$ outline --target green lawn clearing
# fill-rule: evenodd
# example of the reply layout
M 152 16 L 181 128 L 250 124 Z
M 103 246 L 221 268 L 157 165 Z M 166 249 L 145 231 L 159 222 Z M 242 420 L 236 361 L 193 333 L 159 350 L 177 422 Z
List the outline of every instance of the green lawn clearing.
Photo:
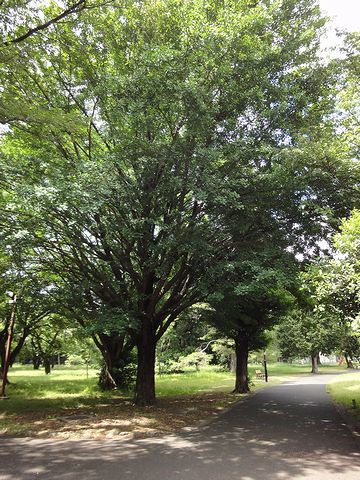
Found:
M 76 437 L 93 438 L 123 435 L 146 435 L 156 433 L 168 433 L 206 418 L 232 403 L 239 397 L 231 394 L 234 384 L 234 373 L 221 371 L 216 367 L 203 368 L 199 372 L 193 371 L 177 374 L 157 376 L 156 383 L 158 401 L 156 406 L 141 409 L 133 405 L 131 393 L 118 391 L 102 392 L 97 385 L 97 370 L 90 369 L 87 376 L 84 368 L 65 366 L 55 367 L 50 375 L 45 375 L 43 371 L 16 365 L 10 371 L 9 378 L 11 383 L 7 388 L 8 400 L 0 401 L 0 434 L 39 436 L 44 437 L 53 436 L 62 438 Z M 282 364 L 269 364 L 269 385 L 288 380 L 295 375 L 305 375 L 310 373 L 310 365 Z M 255 370 L 262 369 L 261 365 L 251 365 L 252 390 L 265 387 L 265 380 L 255 379 Z M 60 419 L 74 414 L 89 415 L 90 419 L 79 422 L 65 423 Z M 330 372 L 340 369 L 336 367 L 322 367 L 322 373 Z
M 336 403 L 342 405 L 350 412 L 360 421 L 360 371 L 358 371 L 353 373 L 349 373 L 336 379 L 327 386 L 328 391 L 331 395 Z M 355 407 L 354 409 L 353 400 L 355 400 Z

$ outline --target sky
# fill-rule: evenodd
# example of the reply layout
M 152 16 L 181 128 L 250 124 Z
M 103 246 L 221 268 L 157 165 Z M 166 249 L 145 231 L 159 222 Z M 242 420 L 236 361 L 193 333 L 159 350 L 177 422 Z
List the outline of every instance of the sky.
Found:
M 360 31 L 360 0 L 319 0 L 320 7 L 327 16 L 333 17 L 332 22 L 332 27 L 343 30 L 356 31 Z M 327 40 L 324 42 L 324 46 L 332 46 L 338 43 L 334 30 L 329 33 Z

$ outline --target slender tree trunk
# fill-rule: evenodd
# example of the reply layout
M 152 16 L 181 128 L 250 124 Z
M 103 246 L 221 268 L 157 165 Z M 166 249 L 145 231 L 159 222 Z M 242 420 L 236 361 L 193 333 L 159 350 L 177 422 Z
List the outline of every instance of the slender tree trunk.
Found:
M 347 368 L 352 369 L 354 368 L 354 366 L 351 359 L 348 354 L 344 354 L 345 359 L 347 364 Z
M 233 373 L 237 372 L 236 371 L 236 354 L 234 353 L 232 353 L 230 359 L 230 371 Z
M 41 363 L 41 359 L 37 356 L 33 356 L 32 361 L 34 370 L 38 370 L 40 367 Z
M 248 364 L 248 353 L 249 349 L 248 342 L 248 338 L 240 333 L 239 333 L 235 339 L 236 363 L 236 376 L 235 387 L 232 393 L 246 393 L 250 391 L 249 385 Z
M 136 405 L 141 406 L 153 405 L 155 402 L 155 359 L 156 341 L 155 334 L 152 322 L 148 319 L 144 319 L 142 323 L 141 333 L 137 339 L 137 346 L 138 362 L 136 383 L 135 400 Z
M 5 329 L 1 332 L 0 337 L 0 378 L 2 378 L 2 373 L 4 368 L 5 358 L 5 353 L 7 338 L 7 327 L 5 327 Z
M 311 356 L 312 366 L 311 373 L 316 374 L 318 373 L 318 368 L 317 355 L 319 354 L 312 354 Z
M 51 363 L 50 359 L 46 357 L 45 359 L 44 357 L 44 364 L 45 372 L 46 374 L 50 374 L 51 372 Z

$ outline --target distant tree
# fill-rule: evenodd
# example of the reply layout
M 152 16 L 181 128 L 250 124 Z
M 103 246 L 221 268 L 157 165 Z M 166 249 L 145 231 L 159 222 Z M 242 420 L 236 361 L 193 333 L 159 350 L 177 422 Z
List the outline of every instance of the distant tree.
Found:
M 36 368 L 42 364 L 44 367 L 46 374 L 50 374 L 52 366 L 56 363 L 58 356 L 64 353 L 63 345 L 65 344 L 67 335 L 64 319 L 56 315 L 49 315 L 34 329 L 29 337 L 29 343 L 31 346 L 31 352 L 34 366 Z
M 341 340 L 341 328 L 337 322 L 333 320 L 329 322 L 329 317 L 315 314 L 311 309 L 307 310 L 303 308 L 296 308 L 290 314 L 286 315 L 277 328 L 277 336 L 281 355 L 286 359 L 290 359 L 306 357 L 310 357 L 312 365 L 311 373 L 318 374 L 318 357 L 320 352 L 324 354 L 329 354 L 339 349 Z
M 338 234 L 334 236 L 332 244 L 333 255 L 319 260 L 310 267 L 304 275 L 304 280 L 309 293 L 312 297 L 315 312 L 319 315 L 328 319 L 330 325 L 334 326 L 341 337 L 337 343 L 346 359 L 348 367 L 352 366 L 351 359 L 357 357 L 357 353 L 360 347 L 359 342 L 360 286 L 360 214 L 359 210 L 354 210 L 349 218 L 343 221 Z
M 234 340 L 236 357 L 236 376 L 234 393 L 245 393 L 249 391 L 248 358 L 249 352 L 258 350 L 266 346 L 268 338 L 265 332 L 272 326 L 292 303 L 294 299 L 291 290 L 295 289 L 297 272 L 293 256 L 269 247 L 268 250 L 250 251 L 254 256 L 246 262 L 243 260 L 230 271 L 226 277 L 222 278 L 217 292 L 209 302 L 213 309 L 208 315 L 209 320 L 221 331 Z
M 9 360 L 9 365 L 12 366 L 24 345 L 29 335 L 33 333 L 47 316 L 55 312 L 59 307 L 59 301 L 56 289 L 52 283 L 51 279 L 45 275 L 38 275 L 35 268 L 30 264 L 26 266 L 19 264 L 19 258 L 14 259 L 9 255 L 3 255 L 0 260 L 0 292 L 2 292 L 2 297 L 0 301 L 0 376 L 3 369 L 6 346 L 8 339 L 8 326 L 10 318 L 10 305 L 8 305 L 8 297 L 4 296 L 6 291 L 14 291 L 17 295 L 17 301 L 16 318 L 14 332 L 14 337 L 12 341 Z

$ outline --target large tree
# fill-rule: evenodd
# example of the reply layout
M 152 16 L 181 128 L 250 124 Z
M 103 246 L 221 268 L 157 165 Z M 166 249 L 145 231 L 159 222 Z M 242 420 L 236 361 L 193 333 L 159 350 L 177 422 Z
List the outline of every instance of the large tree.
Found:
M 314 0 L 204 2 L 200 0 L 165 0 L 159 2 L 115 3 L 84 11 L 75 22 L 57 23 L 46 31 L 46 42 L 36 34 L 12 47 L 21 52 L 21 62 L 1 70 L 3 103 L 12 103 L 15 115 L 3 115 L 10 128 L 1 149 L 3 184 L 10 201 L 1 214 L 3 231 L 9 243 L 23 241 L 33 245 L 43 269 L 52 272 L 73 288 L 91 308 L 118 319 L 118 327 L 107 332 L 112 336 L 124 333 L 137 348 L 138 360 L 136 403 L 144 405 L 155 401 L 154 365 L 156 343 L 181 312 L 206 296 L 234 249 L 233 220 L 237 219 L 237 249 L 250 242 L 255 231 L 266 242 L 273 231 L 292 247 L 301 237 L 305 252 L 311 236 L 320 237 L 333 223 L 333 214 L 344 213 L 344 191 L 333 186 L 350 177 L 354 165 L 325 148 L 314 148 L 331 135 L 334 68 L 317 59 L 320 31 L 325 23 Z M 253 222 L 261 210 L 260 226 Z

